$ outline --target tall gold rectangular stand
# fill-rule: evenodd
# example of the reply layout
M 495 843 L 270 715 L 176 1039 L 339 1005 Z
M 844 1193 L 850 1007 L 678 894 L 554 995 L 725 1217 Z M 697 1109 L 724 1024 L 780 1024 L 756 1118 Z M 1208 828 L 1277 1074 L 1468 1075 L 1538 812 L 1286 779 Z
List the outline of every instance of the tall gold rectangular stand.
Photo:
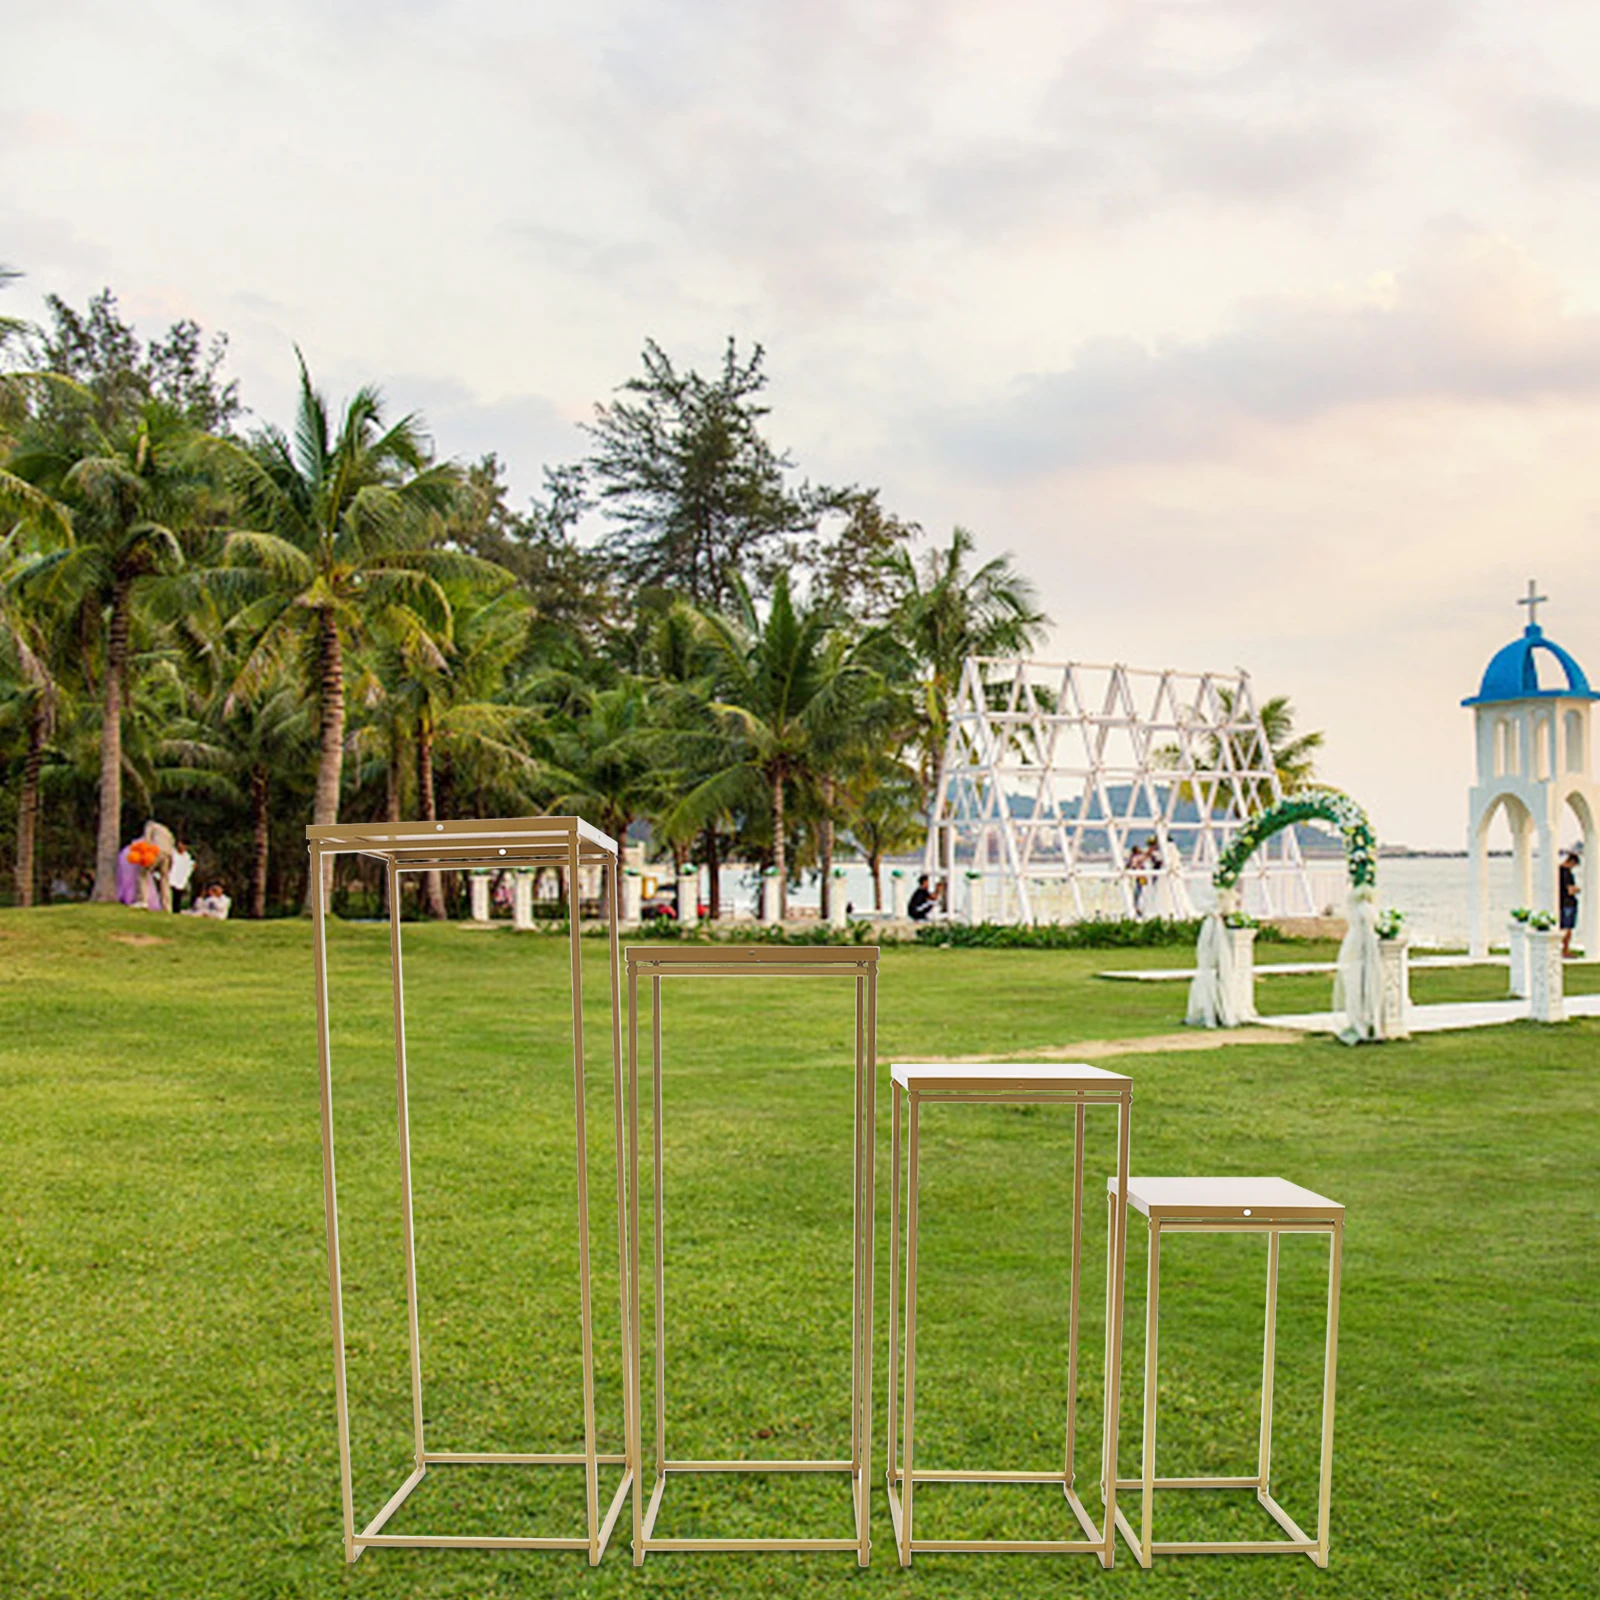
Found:
M 873 1136 L 875 1101 L 875 1026 L 878 953 L 877 947 L 691 946 L 630 946 L 626 952 L 629 1027 L 628 1094 L 629 1243 L 633 1284 L 631 1348 L 635 1365 L 631 1385 L 629 1456 L 642 1467 L 642 1353 L 640 1315 L 638 1026 L 640 978 L 650 981 L 652 1053 L 655 1334 L 655 1481 L 647 1508 L 638 1493 L 634 1499 L 634 1564 L 641 1565 L 649 1553 L 672 1551 L 855 1551 L 861 1567 L 869 1564 L 873 1230 Z M 852 1440 L 848 1460 L 733 1459 L 701 1460 L 670 1458 L 666 1452 L 661 986 L 665 979 L 721 976 L 767 980 L 790 977 L 854 979 L 856 999 L 852 1337 Z M 694 1474 L 767 1472 L 848 1473 L 852 1481 L 854 1536 L 846 1538 L 667 1538 L 653 1535 L 668 1477 Z
M 575 816 L 428 823 L 312 825 L 307 831 L 311 870 L 324 1182 L 344 1540 L 347 1561 L 355 1562 L 367 1547 L 586 1550 L 591 1566 L 599 1562 L 636 1475 L 627 1455 L 597 1454 L 595 1415 L 579 910 L 579 867 L 602 868 L 609 939 L 621 1327 L 626 1411 L 631 1414 L 632 1361 L 628 1357 L 630 1287 L 625 1232 L 616 843 Z M 585 1448 L 581 1453 L 439 1452 L 426 1449 L 414 1242 L 399 889 L 402 874 L 434 870 L 527 869 L 551 865 L 565 872 L 569 898 L 571 987 Z M 382 862 L 388 875 L 401 1211 L 408 1317 L 413 1432 L 413 1470 L 373 1518 L 358 1533 L 354 1513 L 334 1151 L 327 964 L 325 863 L 338 854 L 358 854 Z M 455 1465 L 583 1466 L 588 1533 L 586 1538 L 384 1533 L 384 1527 L 432 1467 Z M 598 1468 L 624 1465 L 624 1478 L 602 1519 L 599 1503 Z
M 1075 1437 L 1082 1240 L 1082 1205 L 1086 1110 L 1095 1105 L 1111 1106 L 1118 1112 L 1118 1171 L 1126 1176 L 1129 1160 L 1132 1086 L 1130 1078 L 1090 1066 L 1061 1063 L 932 1063 L 893 1065 L 892 1159 L 894 1170 L 890 1271 L 888 1441 L 888 1496 L 900 1563 L 909 1567 L 915 1552 L 1006 1552 L 1095 1554 L 1106 1569 L 1114 1563 L 1121 1350 L 1123 1262 L 1126 1237 L 1126 1203 L 1116 1190 L 1110 1199 L 1101 1493 L 1105 1509 L 1103 1527 L 1097 1529 L 1075 1489 Z M 1024 1104 L 1072 1106 L 1075 1113 L 1064 1467 L 1061 1471 L 918 1468 L 914 1466 L 919 1150 L 921 1108 L 928 1104 Z M 926 1483 L 1059 1484 L 1084 1537 L 1064 1540 L 922 1539 L 914 1538 L 914 1488 Z M 903 1101 L 908 1101 L 907 1137 L 904 1374 L 904 1466 L 899 1465 L 899 1278 Z

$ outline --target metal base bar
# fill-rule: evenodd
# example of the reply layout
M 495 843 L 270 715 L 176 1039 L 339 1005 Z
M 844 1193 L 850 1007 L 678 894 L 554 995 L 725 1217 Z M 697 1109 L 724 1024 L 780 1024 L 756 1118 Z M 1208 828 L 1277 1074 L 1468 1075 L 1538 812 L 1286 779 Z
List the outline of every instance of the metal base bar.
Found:
M 607 1547 L 612 1531 L 633 1486 L 632 1470 L 625 1473 L 596 1538 L 540 1536 L 399 1535 L 380 1532 L 434 1465 L 544 1465 L 587 1466 L 584 1454 L 530 1454 L 430 1452 L 422 1466 L 413 1471 L 362 1532 L 351 1537 L 349 1562 L 355 1562 L 365 1548 L 524 1549 L 581 1550 L 589 1553 L 591 1565 L 598 1564 Z M 598 1455 L 597 1465 L 621 1465 L 626 1460 L 622 1455 Z
M 689 1538 L 653 1536 L 668 1476 L 762 1473 L 840 1473 L 852 1476 L 853 1501 L 857 1507 L 866 1499 L 863 1489 L 864 1474 L 849 1461 L 729 1460 L 668 1460 L 656 1481 L 634 1550 L 635 1565 L 639 1565 L 647 1554 L 677 1552 L 858 1552 L 861 1548 L 861 1536 L 817 1538 L 787 1537 L 758 1538 L 718 1537 Z
M 1104 1554 L 1105 1540 L 1074 1492 L 1068 1489 L 1065 1496 L 1085 1535 L 1083 1539 L 1049 1540 L 965 1539 L 913 1539 L 907 1544 L 903 1536 L 903 1510 L 896 1484 L 891 1480 L 887 1491 L 896 1545 L 903 1566 L 909 1566 L 909 1556 L 918 1553 L 967 1553 Z M 1061 1474 L 1053 1472 L 1025 1473 L 1001 1473 L 926 1471 L 919 1469 L 915 1475 L 916 1482 L 1005 1483 L 1061 1483 Z
M 582 1453 L 492 1453 L 430 1452 L 423 1454 L 424 1465 L 585 1465 L 588 1458 Z M 598 1466 L 626 1465 L 626 1455 L 619 1454 L 598 1454 L 595 1459 Z
M 413 1536 L 395 1535 L 362 1536 L 356 1538 L 355 1543 L 362 1548 L 515 1549 L 535 1549 L 589 1551 L 589 1542 L 586 1538 L 418 1535 Z
M 1145 1549 L 1121 1510 L 1116 1513 L 1116 1525 L 1142 1568 L 1151 1565 L 1146 1556 L 1173 1554 L 1305 1554 L 1321 1567 L 1319 1542 L 1307 1534 L 1261 1485 L 1258 1477 L 1156 1478 L 1153 1488 L 1187 1490 L 1250 1489 L 1255 1491 L 1257 1501 L 1288 1535 L 1287 1539 L 1218 1541 L 1150 1541 Z M 1142 1479 L 1119 1480 L 1119 1488 L 1143 1488 Z

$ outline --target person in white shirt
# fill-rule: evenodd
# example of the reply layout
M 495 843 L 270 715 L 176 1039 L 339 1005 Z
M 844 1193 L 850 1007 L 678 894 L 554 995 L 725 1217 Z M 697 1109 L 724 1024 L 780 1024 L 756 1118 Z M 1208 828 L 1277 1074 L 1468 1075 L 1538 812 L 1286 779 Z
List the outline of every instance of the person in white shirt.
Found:
M 179 840 L 173 854 L 168 879 L 172 894 L 176 897 L 187 891 L 195 865 L 194 858 L 188 850 L 186 842 Z

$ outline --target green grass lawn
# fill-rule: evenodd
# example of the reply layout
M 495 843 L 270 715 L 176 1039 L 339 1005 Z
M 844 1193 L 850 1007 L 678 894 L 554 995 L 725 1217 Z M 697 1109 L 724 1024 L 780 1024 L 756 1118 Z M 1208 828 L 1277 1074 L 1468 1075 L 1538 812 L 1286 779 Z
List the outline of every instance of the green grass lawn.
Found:
M 861 1573 L 850 1556 L 659 1556 L 630 1567 L 627 1518 L 599 1571 L 572 1555 L 373 1551 L 347 1569 L 340 1542 L 308 926 L 200 923 L 79 907 L 0 914 L 0 1596 L 728 1595 L 1592 1595 L 1599 1542 L 1596 1286 L 1600 1026 L 1515 1026 L 1351 1051 L 1328 1040 L 1116 1058 L 1135 1081 L 1134 1168 L 1144 1172 L 1281 1173 L 1348 1204 L 1331 1569 L 1296 1558 L 1166 1559 L 1144 1574 L 1121 1547 L 1114 1573 L 1089 1558 L 920 1556 L 910 1574 L 897 1568 L 881 1486 L 889 1202 L 887 1070 L 880 1071 L 874 1565 Z M 847 1452 L 850 1012 L 843 988 L 702 983 L 669 989 L 665 1031 L 669 1427 L 673 1454 L 814 1456 Z M 416 1225 L 430 1448 L 568 1450 L 581 1444 L 573 1154 L 564 944 L 549 938 L 407 927 Z M 918 1451 L 921 1464 L 1051 1467 L 1062 1453 L 1071 1116 L 1053 1109 L 933 1108 L 924 1152 Z M 370 1518 L 407 1472 L 410 1422 L 399 1240 L 386 930 L 350 924 L 332 936 L 338 1143 L 358 1520 Z M 1182 965 L 1186 951 L 996 952 L 910 948 L 884 952 L 879 1057 L 1011 1052 L 1176 1029 L 1184 987 L 1096 980 L 1104 967 Z M 1162 1474 L 1248 1471 L 1253 1457 L 1265 1244 L 1221 1236 L 1175 1240 L 1163 1256 Z M 1289 1239 L 1281 1293 L 1277 1494 L 1304 1524 L 1312 1519 L 1325 1245 Z M 592 1229 L 602 1448 L 622 1446 L 604 944 L 586 940 Z M 581 1478 L 567 1470 L 437 1469 L 395 1521 L 394 1530 L 582 1532 Z M 659 1532 L 846 1531 L 845 1479 L 673 1482 Z M 1058 1491 L 919 1490 L 919 1534 L 1064 1536 L 1068 1517 Z M 1093 1510 L 1109 1116 L 1091 1116 L 1079 1479 Z M 1162 1535 L 1254 1534 L 1264 1523 L 1245 1495 L 1162 1497 Z M 1143 1228 L 1130 1241 L 1121 1470 L 1136 1470 L 1143 1319 Z M 1498 994 L 1496 973 L 1418 974 L 1418 1000 Z M 1264 981 L 1267 1011 L 1327 1005 L 1327 978 Z

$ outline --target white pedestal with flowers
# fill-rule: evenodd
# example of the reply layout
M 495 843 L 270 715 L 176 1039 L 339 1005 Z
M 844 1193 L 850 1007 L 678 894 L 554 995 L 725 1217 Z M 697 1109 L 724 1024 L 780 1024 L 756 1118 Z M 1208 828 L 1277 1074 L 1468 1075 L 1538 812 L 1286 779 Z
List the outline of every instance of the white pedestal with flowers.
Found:
M 1565 1021 L 1561 931 L 1553 926 L 1536 926 L 1535 919 L 1543 919 L 1553 922 L 1548 913 L 1535 913 L 1528 926 L 1527 943 L 1529 1017 L 1536 1022 L 1553 1023 Z
M 1409 940 L 1404 933 L 1401 912 L 1390 910 L 1379 914 L 1376 925 L 1379 942 L 1380 970 L 1379 1005 L 1375 1037 L 1380 1040 L 1409 1039 Z

